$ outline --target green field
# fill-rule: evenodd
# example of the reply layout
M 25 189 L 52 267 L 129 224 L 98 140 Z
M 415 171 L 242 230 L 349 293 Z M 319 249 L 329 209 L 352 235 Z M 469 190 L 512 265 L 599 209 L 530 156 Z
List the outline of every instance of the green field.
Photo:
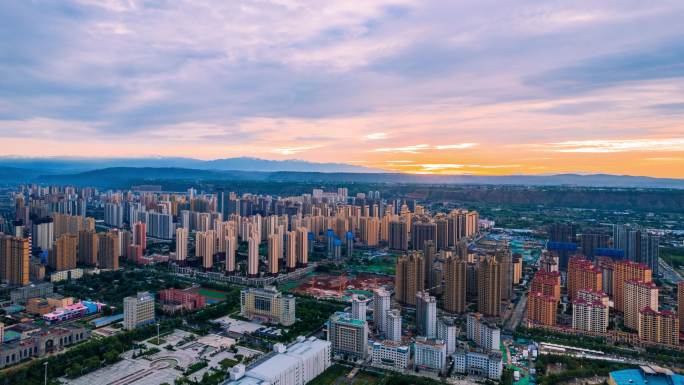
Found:
M 684 248 L 678 248 L 668 247 L 662 249 L 660 253 L 660 257 L 665 261 L 676 269 L 680 270 L 684 270 Z
M 198 291 L 199 294 L 205 297 L 219 301 L 222 301 L 226 299 L 227 293 L 225 292 L 220 291 L 212 289 L 204 288 L 200 288 Z
M 352 384 L 355 385 L 374 385 L 378 383 L 381 379 L 376 375 L 372 373 L 361 371 L 354 377 Z
M 349 368 L 339 365 L 335 364 L 330 367 L 325 371 L 307 384 L 312 385 L 329 385 L 334 383 L 336 379 L 347 374 L 349 372 Z
M 347 270 L 351 271 L 372 273 L 390 275 L 394 275 L 396 267 L 396 257 L 394 256 L 375 257 L 371 260 L 355 260 L 346 265 Z

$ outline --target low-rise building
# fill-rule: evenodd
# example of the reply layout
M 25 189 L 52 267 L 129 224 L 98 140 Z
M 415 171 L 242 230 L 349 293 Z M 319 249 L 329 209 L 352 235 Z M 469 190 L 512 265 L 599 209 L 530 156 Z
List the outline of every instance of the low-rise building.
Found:
M 393 341 L 388 340 L 380 342 L 374 342 L 372 346 L 371 359 L 372 366 L 384 369 L 391 370 L 402 371 L 408 368 L 410 356 L 410 348 Z
M 88 329 L 71 325 L 65 325 L 65 326 L 37 329 L 33 331 L 24 338 L 14 342 L 0 344 L 0 368 L 11 366 L 29 358 L 36 357 L 41 357 L 47 354 L 62 350 L 66 347 L 87 340 L 90 336 L 90 332 Z
M 680 384 L 684 383 L 684 375 L 676 374 L 670 370 L 665 368 L 653 366 L 641 366 L 637 369 L 627 369 L 610 372 L 607 381 L 608 385 L 636 385 L 659 384 Z
M 159 292 L 159 297 L 163 311 L 173 313 L 181 311 L 191 311 L 203 308 L 206 304 L 206 298 L 193 290 L 193 288 L 183 290 L 179 289 L 171 288 Z
M 231 370 L 231 381 L 227 385 L 304 385 L 325 371 L 331 365 L 331 346 L 330 342 L 312 337 L 307 338 L 298 337 L 296 342 L 287 348 L 282 343 L 274 346 L 275 355 L 260 363 L 245 372 L 243 367 L 236 365 L 235 370 Z
M 265 288 L 246 288 L 241 291 L 241 315 L 251 319 L 259 319 L 266 322 L 290 326 L 294 323 L 296 318 L 295 311 L 295 298 L 291 295 L 284 295 L 273 287 L 267 287 Z
M 423 337 L 418 337 L 414 344 L 414 364 L 416 368 L 427 370 L 433 370 L 441 373 L 446 367 L 447 358 L 446 345 L 442 340 L 430 339 Z
M 341 312 L 337 312 L 330 317 L 328 331 L 328 340 L 332 345 L 332 354 L 354 359 L 365 359 L 368 352 L 367 344 L 368 334 L 368 327 L 367 322 L 355 319 L 349 313 Z
M 13 304 L 24 304 L 28 299 L 33 298 L 42 297 L 46 297 L 50 295 L 54 292 L 54 284 L 46 282 L 45 283 L 33 284 L 21 287 L 15 289 L 10 292 L 10 299 Z
M 502 353 L 499 351 L 467 351 L 459 348 L 452 356 L 454 372 L 476 375 L 495 380 L 498 380 L 501 376 L 503 369 Z

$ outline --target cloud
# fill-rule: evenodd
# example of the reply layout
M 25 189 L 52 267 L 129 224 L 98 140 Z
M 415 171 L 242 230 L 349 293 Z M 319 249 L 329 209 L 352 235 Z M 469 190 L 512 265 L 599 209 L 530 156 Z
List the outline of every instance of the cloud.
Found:
M 294 147 L 278 148 L 271 151 L 282 155 L 292 155 L 296 154 L 317 148 L 322 147 L 320 146 L 302 146 L 298 147 Z
M 440 145 L 438 145 L 433 147 L 437 150 L 459 149 L 463 149 L 470 148 L 477 145 L 477 143 L 462 143 L 458 144 Z
M 3 4 L 0 20 L 0 155 L 10 152 L 29 153 L 38 147 L 48 156 L 68 150 L 75 155 L 161 154 L 205 157 L 229 154 L 281 158 L 295 153 L 310 161 L 364 160 L 374 165 L 401 165 L 385 161 L 403 159 L 418 164 L 471 164 L 466 170 L 504 172 L 508 169 L 476 167 L 497 165 L 503 158 L 521 172 L 539 167 L 567 171 L 609 167 L 589 157 L 590 152 L 616 154 L 646 147 L 653 157 L 667 158 L 673 155 L 657 153 L 677 146 L 618 144 L 625 138 L 681 138 L 681 117 L 684 88 L 684 2 L 537 2 L 376 0 L 357 2 L 322 2 L 314 0 L 268 0 L 248 3 L 179 0 L 170 2 L 144 2 L 124 0 L 59 0 L 46 3 L 22 1 Z M 624 173 L 684 176 L 680 163 L 615 161 Z M 529 149 L 545 150 L 550 159 L 530 160 Z
M 416 154 L 426 151 L 433 150 L 444 150 L 461 149 L 465 149 L 470 148 L 477 145 L 476 143 L 461 143 L 459 144 L 435 145 L 422 144 L 406 146 L 398 147 L 389 147 L 377 148 L 373 150 L 376 152 L 394 152 Z
M 684 151 L 684 138 L 667 138 L 663 139 L 636 139 L 614 140 L 587 140 L 569 141 L 553 143 L 548 143 L 549 151 L 571 153 L 610 153 L 623 152 L 644 151 L 648 152 L 661 151 Z
M 388 136 L 387 133 L 377 132 L 379 133 L 372 133 L 364 136 L 365 139 L 370 140 L 376 140 L 387 139 Z
M 465 166 L 461 164 L 421 164 L 419 165 L 423 170 L 421 171 L 431 172 L 445 170 L 461 169 Z

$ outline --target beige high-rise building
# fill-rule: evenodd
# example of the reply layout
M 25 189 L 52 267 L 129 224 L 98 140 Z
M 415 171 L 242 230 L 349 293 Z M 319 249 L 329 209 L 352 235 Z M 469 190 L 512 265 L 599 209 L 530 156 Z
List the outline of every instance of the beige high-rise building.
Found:
M 237 242 L 237 238 L 234 236 L 229 236 L 225 238 L 226 259 L 225 264 L 227 273 L 233 273 L 236 268 L 236 260 Z
M 154 323 L 155 319 L 155 303 L 154 296 L 147 292 L 140 292 L 134 297 L 125 297 L 123 301 L 124 319 L 123 324 L 125 330 L 132 330 L 138 327 Z
M 520 282 L 522 278 L 522 271 L 523 273 L 522 267 L 523 263 L 522 262 L 522 258 L 516 255 L 517 256 L 514 256 L 512 260 L 513 266 L 513 284 L 516 285 L 520 284 Z
M 425 289 L 425 276 L 423 256 L 421 252 L 413 251 L 412 253 L 399 257 L 397 260 L 395 280 L 395 295 L 398 302 L 408 305 L 416 305 L 416 293 Z
M 105 269 L 119 269 L 119 257 L 121 253 L 119 234 L 117 231 L 110 231 L 108 232 L 99 234 L 98 257 L 98 267 Z
M 552 296 L 544 294 L 540 292 L 533 293 L 531 292 L 528 296 L 527 310 L 528 322 L 541 325 L 554 326 L 556 322 L 556 316 L 558 301 Z
M 84 218 L 83 230 L 95 231 L 95 219 L 91 217 L 88 217 Z
M 658 287 L 652 282 L 645 282 L 634 280 L 627 280 L 624 286 L 624 325 L 634 330 L 639 330 L 640 311 L 646 308 L 659 309 L 658 298 Z
M 93 230 L 81 230 L 78 235 L 78 262 L 88 265 L 93 266 L 97 265 L 99 242 L 98 234 Z
M 176 229 L 176 248 L 175 261 L 185 261 L 188 256 L 188 229 L 180 227 Z
M 264 288 L 245 288 L 241 290 L 240 299 L 241 309 L 240 314 L 250 319 L 259 319 L 271 323 L 275 323 L 287 326 L 293 325 L 296 319 L 296 304 L 294 296 L 290 295 L 284 295 L 273 287 L 268 286 Z
M 77 264 L 77 252 L 78 236 L 68 233 L 63 233 L 56 241 L 52 250 L 49 251 L 48 260 L 49 266 L 56 271 L 70 270 L 76 268 Z
M 2 274 L 2 279 L 7 281 L 11 285 L 18 285 L 23 286 L 29 283 L 30 270 L 29 266 L 30 252 L 28 239 L 19 238 L 0 234 L 0 271 Z
M 53 221 L 53 228 L 55 239 L 56 239 L 65 234 L 78 235 L 79 231 L 83 230 L 83 217 L 79 216 L 74 216 L 65 214 L 57 213 L 52 213 Z
M 497 262 L 494 257 L 488 256 L 480 264 L 477 275 L 478 293 L 478 311 L 486 316 L 500 316 L 501 300 L 501 276 L 498 262 Z
M 679 321 L 677 315 L 670 311 L 658 311 L 650 308 L 646 308 L 640 311 L 640 319 L 639 338 L 646 341 L 661 344 L 674 346 L 679 344 Z
M 506 247 L 496 251 L 496 259 L 499 265 L 501 292 L 501 301 L 510 301 L 513 294 L 513 271 L 512 256 L 510 248 Z
M 360 217 L 360 231 L 361 239 L 362 243 L 368 246 L 377 246 L 379 243 L 380 221 L 377 217 Z
M 285 237 L 285 257 L 286 267 L 288 271 L 292 271 L 296 268 L 297 260 L 297 231 L 287 231 Z
M 308 262 L 308 253 L 309 249 L 308 242 L 308 231 L 306 227 L 301 227 L 297 229 L 296 247 L 297 251 L 297 264 L 300 266 L 307 266 Z
M 215 253 L 215 246 L 216 242 L 215 237 L 215 232 L 212 230 L 208 230 L 206 231 L 199 231 L 195 233 L 195 246 L 196 250 L 195 253 L 197 257 L 202 258 L 203 267 L 206 269 L 211 269 L 213 266 L 213 257 Z
M 453 313 L 462 313 L 466 311 L 466 293 L 467 269 L 468 265 L 466 260 L 449 254 L 448 253 L 444 263 L 444 279 L 445 283 L 444 300 L 444 310 Z
M 401 218 L 397 218 L 389 222 L 389 241 L 388 239 L 389 248 L 395 250 L 400 250 L 404 251 L 408 250 L 409 227 L 410 214 L 406 214 L 408 219 Z
M 272 234 L 268 236 L 267 243 L 268 269 L 268 273 L 273 275 L 278 274 L 279 270 L 279 261 L 282 254 L 282 249 L 281 236 L 278 234 Z
M 577 292 L 582 289 L 590 289 L 594 291 L 602 291 L 602 273 L 600 269 L 594 266 L 592 262 L 581 256 L 574 256 L 569 259 L 568 265 L 567 280 L 568 297 L 571 302 L 577 297 Z
M 636 280 L 644 282 L 652 282 L 652 272 L 650 268 L 643 264 L 624 260 L 626 261 L 616 261 L 613 265 L 613 294 L 614 306 L 617 311 L 624 312 L 624 291 L 625 283 L 630 280 Z
M 249 237 L 248 242 L 248 249 L 247 272 L 248 276 L 253 277 L 258 276 L 259 254 L 259 243 L 256 237 Z
M 679 323 L 680 331 L 684 333 L 684 281 L 680 281 L 677 286 L 678 288 L 678 304 L 677 311 L 679 319 Z

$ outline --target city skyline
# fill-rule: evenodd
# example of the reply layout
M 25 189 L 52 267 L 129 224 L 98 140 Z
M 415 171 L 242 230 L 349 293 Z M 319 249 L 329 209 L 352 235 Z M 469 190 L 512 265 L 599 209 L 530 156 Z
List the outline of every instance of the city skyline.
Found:
M 684 4 L 673 2 L 653 4 L 631 2 L 515 3 L 486 2 L 447 4 L 426 1 L 394 0 L 367 1 L 362 4 L 276 1 L 250 4 L 239 3 L 94 1 L 85 0 L 44 4 L 21 2 L 8 4 L 0 17 L 0 33 L 7 48 L 0 57 L 0 156 L 179 157 L 210 159 L 246 156 L 266 159 L 345 163 L 396 172 L 438 174 L 507 175 L 516 174 L 601 173 L 684 178 L 684 47 L 682 43 Z

